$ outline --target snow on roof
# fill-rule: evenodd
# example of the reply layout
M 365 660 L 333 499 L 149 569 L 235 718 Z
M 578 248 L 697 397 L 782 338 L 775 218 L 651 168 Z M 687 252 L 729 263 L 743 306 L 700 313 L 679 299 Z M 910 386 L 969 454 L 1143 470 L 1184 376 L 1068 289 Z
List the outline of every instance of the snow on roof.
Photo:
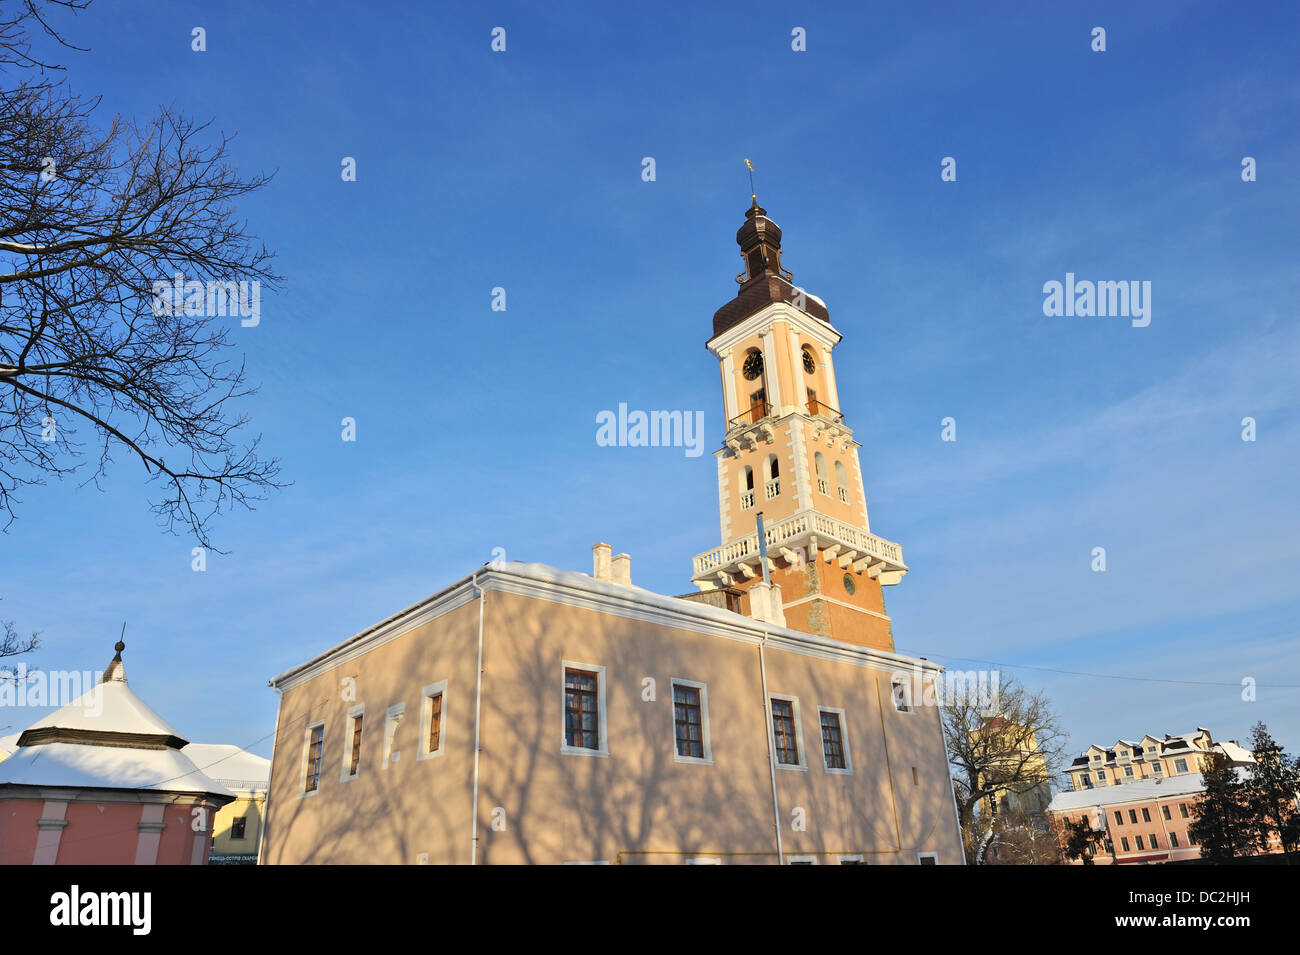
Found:
M 181 750 L 202 772 L 231 789 L 252 790 L 262 790 L 268 787 L 271 763 L 268 759 L 248 752 L 232 744 L 216 744 L 190 743 Z
M 1235 763 L 1240 762 L 1251 763 L 1255 762 L 1252 752 L 1231 741 L 1223 741 L 1215 744 L 1215 748 L 1219 750 L 1231 761 Z
M 0 760 L 17 750 L 20 733 L 16 733 L 4 737 L 0 737 Z
M 165 792 L 207 793 L 231 800 L 235 795 L 199 770 L 187 755 L 173 748 L 149 749 L 67 743 L 48 743 L 23 747 L 0 763 L 0 785 L 150 790 Z
M 1121 785 L 1061 792 L 1054 796 L 1047 809 L 1052 812 L 1073 811 L 1086 808 L 1138 801 L 1150 801 L 1155 799 L 1202 792 L 1203 786 L 1200 774 L 1189 774 L 1165 779 L 1150 778 Z
M 719 624 L 734 631 L 760 635 L 788 637 L 806 645 L 849 652 L 864 657 L 934 672 L 941 672 L 943 668 L 935 663 L 893 652 L 852 644 L 759 621 L 724 608 L 661 594 L 639 586 L 598 580 L 586 573 L 563 570 L 538 562 L 494 561 L 483 566 L 478 573 L 502 574 L 525 580 L 558 585 L 593 595 L 634 602 L 643 608 L 664 611 L 682 620 L 693 618 Z M 269 681 L 269 686 L 278 686 L 294 676 L 360 642 L 449 593 L 470 583 L 473 575 L 467 575 L 435 593 L 369 627 L 303 663 L 282 671 Z
M 98 683 L 75 700 L 31 725 L 28 729 L 54 728 L 182 737 L 176 730 L 131 690 L 124 678 Z

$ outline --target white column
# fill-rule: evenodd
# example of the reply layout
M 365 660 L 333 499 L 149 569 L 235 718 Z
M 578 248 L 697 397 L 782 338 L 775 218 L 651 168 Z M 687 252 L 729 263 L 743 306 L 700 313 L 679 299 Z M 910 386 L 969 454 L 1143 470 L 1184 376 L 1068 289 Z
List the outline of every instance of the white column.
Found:
M 138 828 L 139 834 L 134 865 L 156 865 L 162 831 L 165 825 L 164 820 L 165 806 L 159 803 L 143 804 Z
M 67 801 L 47 801 L 43 805 L 41 817 L 37 820 L 38 834 L 33 860 L 33 865 L 52 865 L 56 863 L 62 832 L 67 825 L 66 815 Z
M 764 368 L 764 380 L 768 392 L 767 399 L 772 408 L 774 414 L 782 414 L 779 377 L 776 372 L 775 354 L 773 344 L 772 328 L 758 333 L 763 344 Z

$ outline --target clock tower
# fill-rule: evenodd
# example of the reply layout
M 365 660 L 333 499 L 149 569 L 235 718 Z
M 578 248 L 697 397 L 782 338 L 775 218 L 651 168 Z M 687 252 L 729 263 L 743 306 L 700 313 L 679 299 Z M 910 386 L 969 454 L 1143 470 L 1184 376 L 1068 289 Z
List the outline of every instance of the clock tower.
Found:
M 793 275 L 782 266 L 781 231 L 754 198 L 736 237 L 744 264 L 736 297 L 714 313 L 713 334 L 706 346 L 720 364 L 725 425 L 722 447 L 716 452 L 722 546 L 694 558 L 693 580 L 702 591 L 726 591 L 748 613 L 791 628 L 845 642 L 893 651 L 893 636 L 881 588 L 898 583 L 907 571 L 899 545 L 871 534 L 856 440 L 841 411 L 832 352 L 841 339 L 822 300 L 792 284 Z M 757 530 L 761 513 L 766 545 L 766 575 Z

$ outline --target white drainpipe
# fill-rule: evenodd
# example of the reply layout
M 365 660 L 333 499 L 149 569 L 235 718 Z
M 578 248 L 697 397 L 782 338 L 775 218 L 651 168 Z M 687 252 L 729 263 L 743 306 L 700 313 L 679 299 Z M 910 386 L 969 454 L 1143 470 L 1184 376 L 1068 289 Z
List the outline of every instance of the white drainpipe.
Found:
M 478 634 L 476 695 L 474 725 L 473 788 L 473 820 L 471 858 L 471 865 L 477 865 L 478 823 L 478 792 L 479 770 L 481 698 L 483 663 L 483 629 L 485 593 L 477 584 L 478 571 L 474 572 L 471 584 L 478 593 L 480 614 Z

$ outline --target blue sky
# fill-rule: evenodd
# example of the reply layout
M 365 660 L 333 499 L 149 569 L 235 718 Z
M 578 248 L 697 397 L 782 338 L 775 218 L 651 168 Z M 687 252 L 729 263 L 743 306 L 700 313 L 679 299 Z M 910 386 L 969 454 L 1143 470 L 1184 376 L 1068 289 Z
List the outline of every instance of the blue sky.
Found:
M 671 448 L 597 447 L 595 414 L 613 408 L 705 410 L 711 451 L 723 425 L 716 364 L 702 346 L 741 266 L 733 236 L 750 198 L 742 158 L 754 159 L 759 199 L 784 230 L 785 263 L 799 284 L 824 299 L 844 340 L 835 354 L 841 406 L 860 443 L 873 531 L 901 543 L 912 572 L 886 595 L 899 649 L 966 669 L 993 660 L 1051 695 L 1076 745 L 1204 727 L 1238 740 L 1261 718 L 1292 751 L 1300 750 L 1300 560 L 1297 234 L 1300 89 L 1294 59 L 1300 15 L 1284 4 L 874 5 L 759 3 L 610 8 L 609 4 L 213 4 L 125 2 L 59 21 L 88 53 L 61 53 L 74 89 L 104 95 L 103 111 L 144 118 L 165 102 L 237 135 L 233 155 L 246 171 L 277 171 L 274 183 L 240 208 L 276 252 L 284 288 L 263 296 L 260 326 L 233 329 L 261 391 L 246 408 L 294 485 L 250 512 L 221 519 L 205 574 L 190 571 L 192 541 L 158 532 L 141 471 L 122 454 L 100 492 L 69 480 L 25 492 L 19 519 L 0 540 L 0 615 L 44 636 L 33 663 L 56 669 L 103 668 L 124 618 L 132 685 L 191 739 L 269 749 L 276 700 L 265 680 L 468 573 L 494 554 L 586 571 L 598 539 L 633 555 L 633 581 L 666 594 L 690 590 L 690 557 L 719 544 L 714 462 Z M 1042 284 L 1066 277 L 1151 281 L 1152 322 L 1044 316 Z M 0 733 L 18 730 L 44 712 L 0 712 Z M 942 157 L 957 158 L 957 182 L 940 182 Z M 1258 182 L 1241 181 L 1242 156 L 1257 158 Z M 192 27 L 207 29 L 207 53 L 190 51 Z M 488 49 L 494 26 L 507 28 L 506 53 Z M 1240 700 L 1243 677 L 1261 683 L 1255 703 Z M 1092 27 L 1107 29 L 1107 52 L 1090 50 Z M 357 419 L 357 442 L 340 440 L 342 417 Z M 1107 572 L 1090 570 L 1093 547 L 1107 548 Z M 957 442 L 939 440 L 945 416 L 957 419 Z M 358 181 L 341 181 L 344 156 L 356 157 Z M 793 27 L 807 29 L 807 52 L 791 51 Z M 507 311 L 490 310 L 493 287 L 507 289 Z M 1244 416 L 1257 419 L 1257 441 L 1240 440 Z M 657 181 L 641 181 L 644 156 L 656 158 Z

